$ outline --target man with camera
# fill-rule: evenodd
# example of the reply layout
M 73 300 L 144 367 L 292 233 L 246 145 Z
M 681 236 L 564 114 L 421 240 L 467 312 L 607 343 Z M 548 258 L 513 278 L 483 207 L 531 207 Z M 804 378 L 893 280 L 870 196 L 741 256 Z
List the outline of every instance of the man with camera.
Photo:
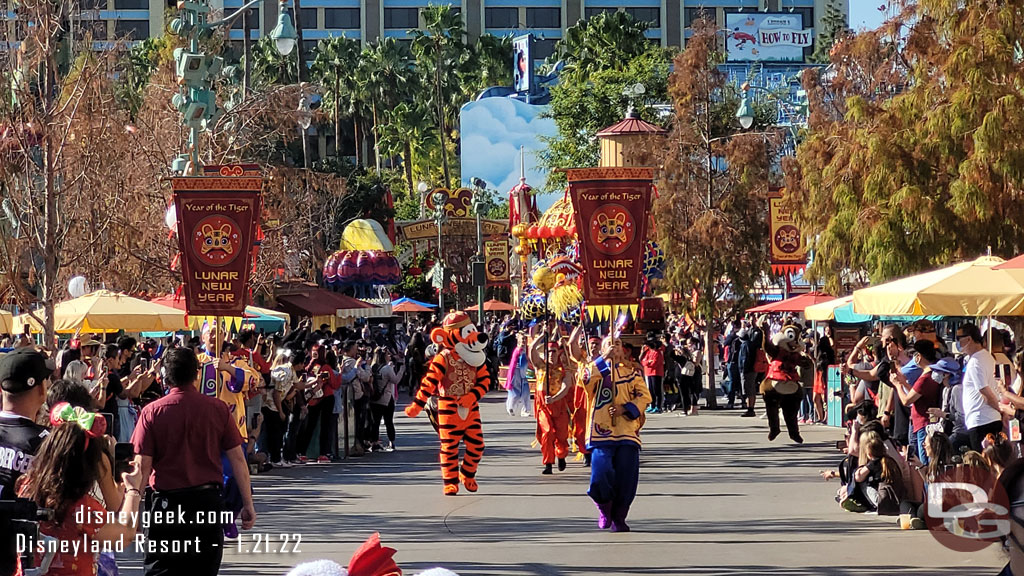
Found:
M 46 357 L 32 348 L 21 348 L 0 356 L 0 387 L 2 391 L 2 411 L 0 415 L 0 500 L 11 500 L 15 498 L 14 487 L 18 478 L 28 470 L 36 452 L 48 433 L 47 428 L 35 424 L 34 420 L 46 398 L 46 388 L 53 371 Z M 16 559 L 15 540 L 11 526 L 6 518 L 0 521 L 0 576 L 14 574 Z

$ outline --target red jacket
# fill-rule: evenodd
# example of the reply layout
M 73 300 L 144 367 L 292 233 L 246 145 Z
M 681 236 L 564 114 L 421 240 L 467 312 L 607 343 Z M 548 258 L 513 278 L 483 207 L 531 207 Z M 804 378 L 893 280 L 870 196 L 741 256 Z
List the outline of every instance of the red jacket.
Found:
M 664 376 L 664 351 L 660 348 L 656 349 L 645 346 L 641 358 L 641 364 L 644 368 L 645 376 Z

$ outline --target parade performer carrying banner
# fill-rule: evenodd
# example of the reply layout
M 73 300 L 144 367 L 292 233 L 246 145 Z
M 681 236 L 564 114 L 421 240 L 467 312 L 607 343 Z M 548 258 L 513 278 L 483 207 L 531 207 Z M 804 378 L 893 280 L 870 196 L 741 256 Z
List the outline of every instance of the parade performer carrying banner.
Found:
M 431 339 L 441 350 L 431 361 L 414 400 L 405 410 L 407 416 L 414 418 L 423 410 L 432 395 L 438 398 L 438 425 L 441 443 L 440 458 L 445 495 L 457 495 L 460 481 L 469 492 L 477 492 L 476 472 L 484 451 L 484 443 L 478 402 L 490 387 L 490 376 L 485 364 L 487 335 L 477 330 L 465 312 L 458 311 L 446 314 L 441 326 L 431 332 Z M 465 441 L 465 451 L 460 469 L 459 462 L 459 445 Z
M 570 435 L 577 449 L 583 456 L 585 467 L 591 466 L 592 455 L 587 446 L 587 437 L 589 426 L 589 416 L 588 403 L 585 387 L 587 376 L 587 366 L 600 356 L 601 339 L 597 337 L 590 337 L 583 345 L 584 328 L 581 323 L 573 330 L 569 340 L 569 357 L 577 365 L 575 385 L 570 411 Z
M 588 430 L 587 447 L 592 453 L 591 481 L 588 495 L 594 500 L 599 512 L 598 528 L 610 528 L 615 532 L 630 531 L 625 519 L 636 494 L 639 475 L 640 430 L 643 420 L 642 416 L 652 397 L 640 373 L 625 359 L 620 340 L 614 334 L 602 340 L 600 356 L 587 366 L 584 388 L 589 402 L 590 425 Z
M 557 457 L 559 471 L 564 471 L 569 450 L 568 442 L 571 393 L 574 388 L 566 354 L 557 335 L 557 326 L 551 325 L 542 334 L 535 336 L 530 346 L 530 359 L 536 374 L 535 412 L 537 419 L 537 439 L 541 447 L 544 468 L 542 474 L 552 474 L 553 465 Z

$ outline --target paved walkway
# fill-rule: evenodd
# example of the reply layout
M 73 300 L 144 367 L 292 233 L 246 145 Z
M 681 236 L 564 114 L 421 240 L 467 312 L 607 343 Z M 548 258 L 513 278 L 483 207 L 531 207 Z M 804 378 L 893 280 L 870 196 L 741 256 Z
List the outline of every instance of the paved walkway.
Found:
M 384 543 L 399 550 L 396 559 L 408 575 L 439 564 L 466 576 L 531 575 L 787 575 L 995 575 L 1006 560 L 996 545 L 974 555 L 952 552 L 938 545 L 927 532 L 899 531 L 893 519 L 847 514 L 832 500 L 838 484 L 821 480 L 817 470 L 835 465 L 840 458 L 834 448 L 840 431 L 822 427 L 805 427 L 803 447 L 790 444 L 784 436 L 769 445 L 764 420 L 739 418 L 740 411 L 703 412 L 700 416 L 654 415 L 647 422 L 639 493 L 630 516 L 631 534 L 615 534 L 596 530 L 594 506 L 585 494 L 589 475 L 581 462 L 570 461 L 567 471 L 541 477 L 539 449 L 531 449 L 533 420 L 509 417 L 503 410 L 504 392 L 488 395 L 483 411 L 487 450 L 479 472 L 480 492 L 442 497 L 435 435 L 424 415 L 414 421 L 398 416 L 399 452 L 370 455 L 341 464 L 307 466 L 257 476 L 258 532 L 267 534 L 275 550 L 281 533 L 302 535 L 298 554 L 241 552 L 229 546 L 221 573 L 227 575 L 282 575 L 298 561 L 327 557 L 344 564 L 367 535 L 379 530 Z M 248 535 L 242 548 L 250 549 Z

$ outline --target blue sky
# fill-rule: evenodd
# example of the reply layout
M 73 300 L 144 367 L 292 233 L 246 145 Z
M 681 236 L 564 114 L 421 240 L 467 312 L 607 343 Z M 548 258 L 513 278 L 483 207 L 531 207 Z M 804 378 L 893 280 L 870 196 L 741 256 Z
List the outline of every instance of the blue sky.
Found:
M 874 29 L 881 25 L 884 19 L 885 13 L 877 9 L 884 4 L 888 4 L 883 0 L 849 0 L 850 10 L 849 22 L 852 29 L 856 31 L 863 29 Z

